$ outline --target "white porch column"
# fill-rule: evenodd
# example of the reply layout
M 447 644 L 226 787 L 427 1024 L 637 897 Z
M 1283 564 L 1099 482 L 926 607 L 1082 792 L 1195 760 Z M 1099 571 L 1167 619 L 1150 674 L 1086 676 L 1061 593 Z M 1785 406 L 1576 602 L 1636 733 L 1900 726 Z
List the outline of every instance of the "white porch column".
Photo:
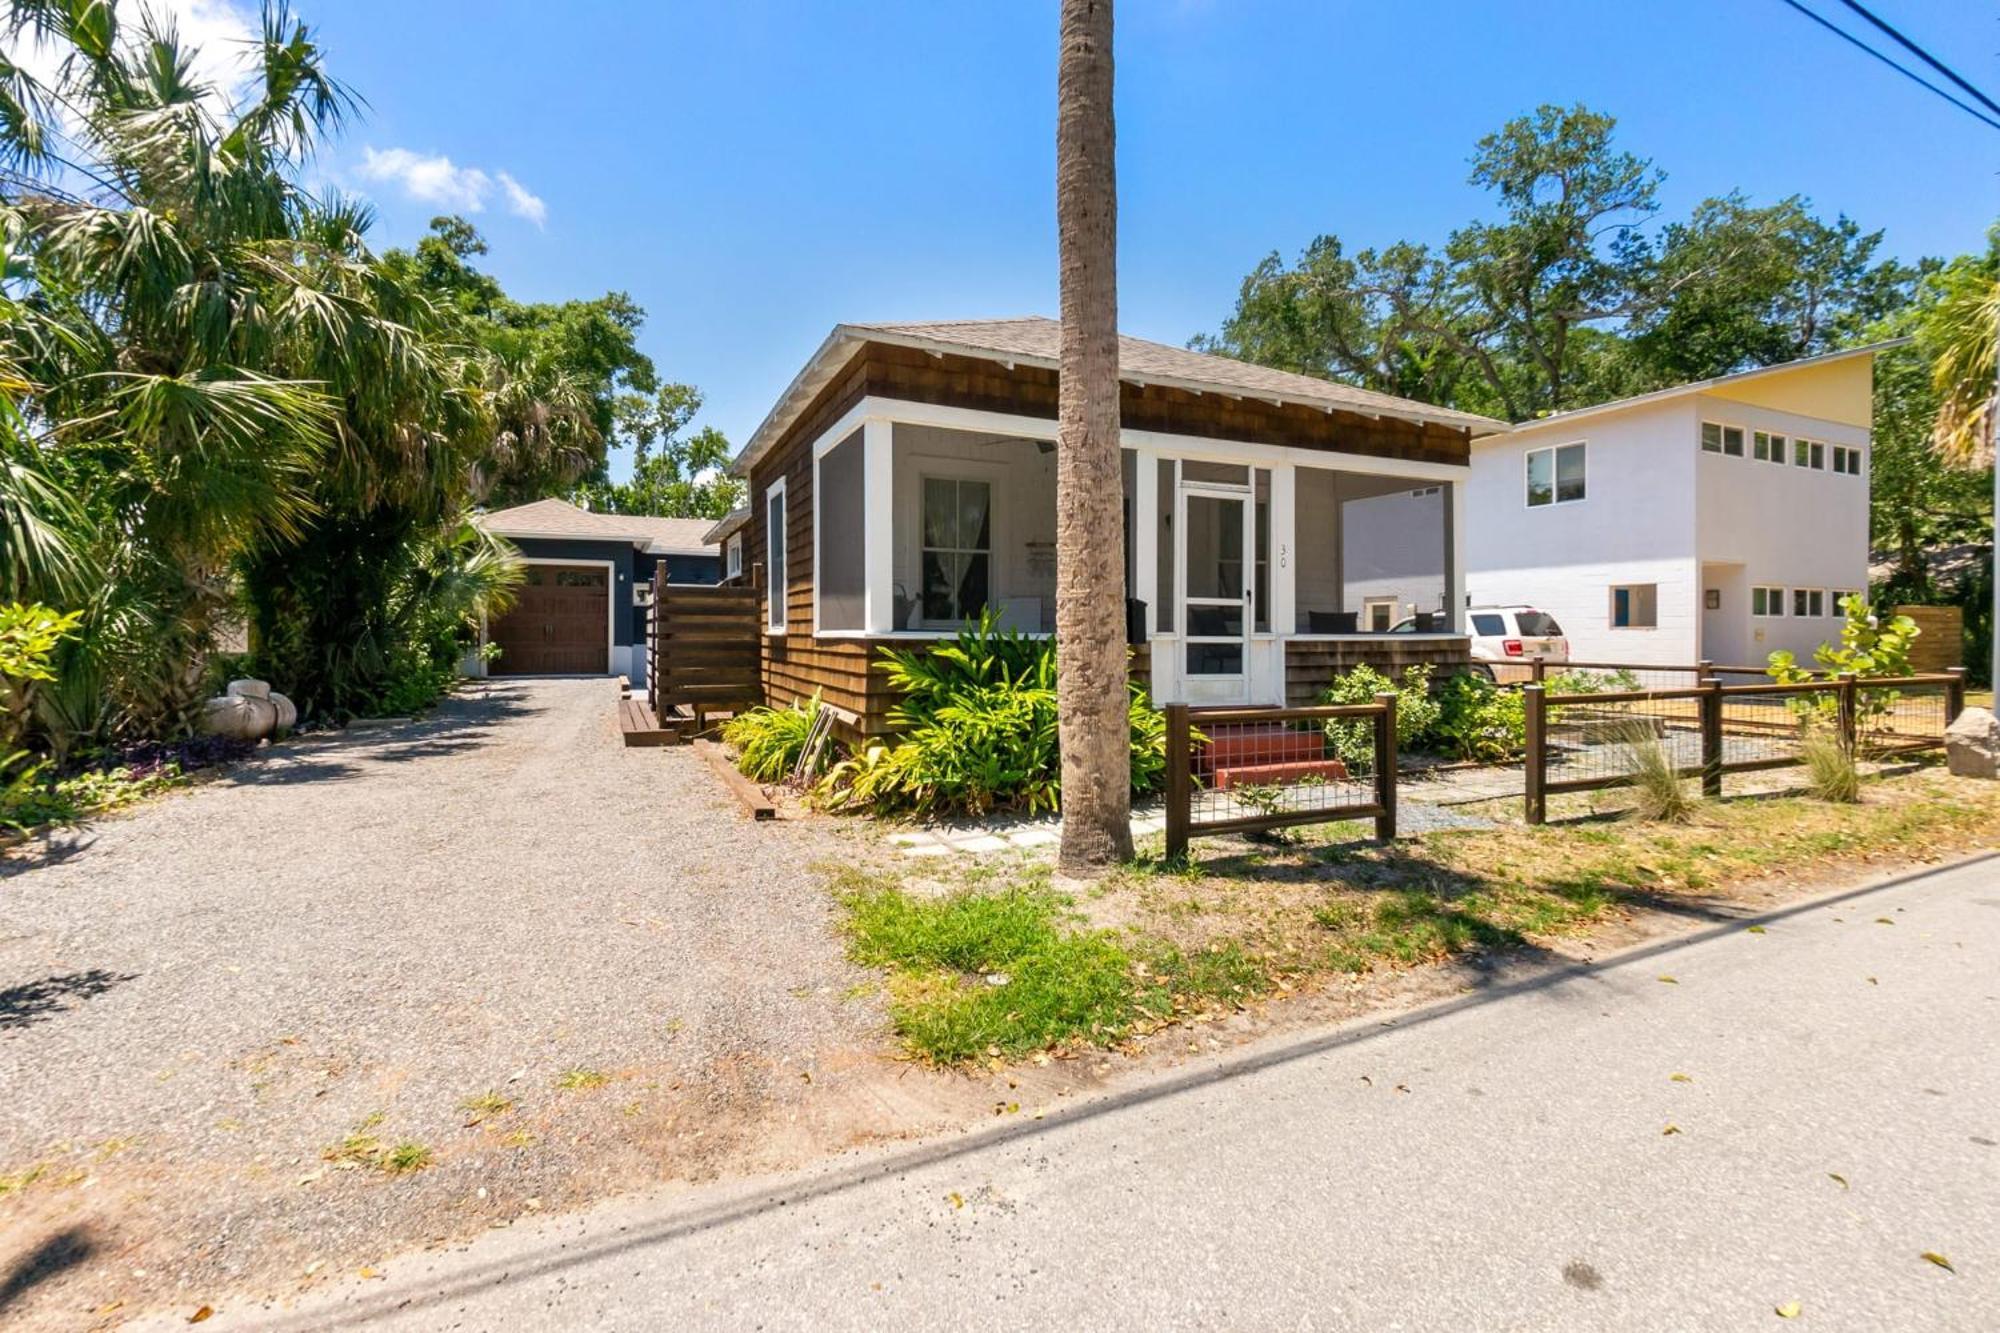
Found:
M 1448 502 L 1448 574 L 1447 593 L 1449 604 L 1446 625 L 1452 633 L 1462 633 L 1467 622 L 1465 611 L 1467 598 L 1465 520 L 1465 481 L 1453 480 L 1447 484 L 1446 495 Z
M 1282 638 L 1296 632 L 1296 468 L 1289 463 L 1271 468 L 1270 515 L 1271 559 L 1268 618 L 1272 631 Z
M 1133 585 L 1128 595 L 1146 604 L 1146 632 L 1150 640 L 1157 623 L 1158 565 L 1157 553 L 1158 531 L 1158 469 L 1156 456 L 1147 450 L 1131 450 L 1134 456 L 1133 535 Z
M 864 624 L 869 633 L 885 633 L 894 629 L 894 482 L 893 423 L 888 419 L 869 417 L 863 424 L 863 467 L 864 561 Z M 853 540 L 853 534 L 828 533 L 829 541 Z

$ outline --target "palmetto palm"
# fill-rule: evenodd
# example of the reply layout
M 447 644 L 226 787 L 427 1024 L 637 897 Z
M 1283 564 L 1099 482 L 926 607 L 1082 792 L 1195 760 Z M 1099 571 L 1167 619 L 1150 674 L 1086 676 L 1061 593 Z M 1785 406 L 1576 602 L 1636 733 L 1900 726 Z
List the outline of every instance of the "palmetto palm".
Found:
M 370 219 L 365 207 L 313 198 L 297 182 L 320 137 L 336 129 L 355 102 L 325 71 L 311 32 L 280 5 L 267 6 L 241 89 L 207 85 L 171 26 L 146 9 L 87 0 L 15 0 L 7 32 L 14 47 L 36 41 L 60 55 L 59 73 L 38 85 L 12 61 L 0 66 L 0 223 L 17 238 L 31 313 L 0 321 L 0 354 L 21 368 L 21 413 L 41 426 L 40 455 L 59 462 L 123 605 L 124 629 L 169 646 L 155 669 L 135 672 L 123 706 L 136 725 L 155 730 L 185 719 L 199 689 L 191 669 L 246 574 L 257 627 L 291 652 L 276 665 L 308 674 L 379 674 L 388 658 L 389 595 L 416 537 L 458 518 L 473 460 L 494 434 L 483 362 L 443 337 L 427 296 L 377 262 L 363 241 Z M 350 595 L 326 602 L 300 593 L 299 582 L 342 583 Z M 134 628 L 129 619 L 142 606 L 153 624 Z
M 1996 466 L 1996 425 L 2000 425 L 2000 310 L 2000 280 L 1985 265 L 1970 265 L 1938 275 L 1945 293 L 1929 319 L 1923 340 L 1932 360 L 1933 385 L 1940 397 L 1932 444 L 1944 461 L 1961 466 L 1990 466 L 1995 470 L 1995 520 L 2000 523 L 2000 466 Z M 1993 633 L 1992 681 L 2000 686 L 2000 632 Z M 1996 577 L 1992 624 L 2000 631 L 2000 577 Z M 2000 534 L 1996 534 L 1995 559 L 2000 561 Z

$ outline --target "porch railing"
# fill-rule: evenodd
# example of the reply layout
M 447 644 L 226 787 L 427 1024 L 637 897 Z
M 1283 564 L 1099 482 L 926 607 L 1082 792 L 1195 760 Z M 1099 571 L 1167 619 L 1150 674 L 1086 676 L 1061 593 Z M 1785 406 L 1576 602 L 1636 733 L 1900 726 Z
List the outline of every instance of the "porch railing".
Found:
M 1367 704 L 1296 707 L 1195 708 L 1181 703 L 1166 705 L 1165 851 L 1170 859 L 1184 857 L 1194 836 L 1267 831 L 1302 825 L 1372 818 L 1377 840 L 1393 840 L 1396 830 L 1396 695 L 1384 692 Z

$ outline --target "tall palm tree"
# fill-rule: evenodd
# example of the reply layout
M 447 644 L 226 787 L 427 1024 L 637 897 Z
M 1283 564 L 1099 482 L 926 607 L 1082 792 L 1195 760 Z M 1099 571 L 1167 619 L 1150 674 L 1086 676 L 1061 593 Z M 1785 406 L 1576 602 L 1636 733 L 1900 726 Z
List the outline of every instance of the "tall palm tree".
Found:
M 1063 821 L 1058 863 L 1066 873 L 1090 875 L 1130 856 L 1130 745 L 1125 631 L 1116 278 L 1116 204 L 1112 0 L 1062 0 L 1060 23 L 1057 159 L 1061 331 L 1057 486 L 1057 556 L 1056 622 Z
M 1962 466 L 1986 465 L 1994 468 L 1996 525 L 2000 525 L 2000 466 L 1996 466 L 1996 426 L 2000 426 L 2000 309 L 2000 280 L 1976 267 L 1943 276 L 1948 288 L 1933 315 L 1925 340 L 1930 343 L 1934 385 L 1940 400 L 1932 444 L 1945 461 Z M 1996 529 L 1991 679 L 2000 689 L 2000 528 Z

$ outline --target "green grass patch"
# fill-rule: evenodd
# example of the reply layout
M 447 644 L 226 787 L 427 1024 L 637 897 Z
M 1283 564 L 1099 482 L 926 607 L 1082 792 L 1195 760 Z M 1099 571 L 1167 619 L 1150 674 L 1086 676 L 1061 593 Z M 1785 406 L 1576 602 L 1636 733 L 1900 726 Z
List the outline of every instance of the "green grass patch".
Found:
M 887 1001 L 897 1031 L 913 1051 L 941 1064 L 957 1063 L 995 1055 L 1012 1057 L 1068 1043 L 1104 1044 L 1124 1037 L 1146 1013 L 1131 956 L 1114 932 L 1079 927 L 1068 899 L 1037 882 L 988 892 L 963 890 L 941 898 L 918 897 L 891 883 L 873 883 L 850 871 L 838 896 L 846 910 L 850 955 L 861 964 L 888 969 Z

